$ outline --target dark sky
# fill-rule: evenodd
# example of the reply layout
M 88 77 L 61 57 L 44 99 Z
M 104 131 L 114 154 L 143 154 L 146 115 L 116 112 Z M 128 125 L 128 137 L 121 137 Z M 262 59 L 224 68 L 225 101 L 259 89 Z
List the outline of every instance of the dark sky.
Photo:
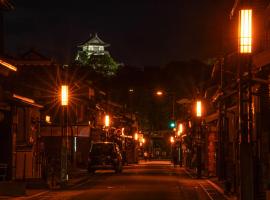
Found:
M 233 0 L 150 0 L 139 0 L 135 1 L 129 0 L 76 0 L 71 1 L 65 0 L 13 0 L 16 10 L 5 14 L 6 24 L 6 47 L 9 53 L 15 54 L 23 52 L 31 48 L 35 48 L 47 56 L 55 58 L 60 62 L 68 62 L 74 59 L 77 45 L 87 40 L 90 34 L 97 32 L 104 41 L 111 44 L 108 50 L 117 61 L 130 65 L 144 66 L 147 65 L 163 65 L 172 60 L 204 59 L 208 57 L 212 57 L 219 53 L 222 48 L 222 38 L 227 24 L 223 22 L 228 19 L 229 13 Z

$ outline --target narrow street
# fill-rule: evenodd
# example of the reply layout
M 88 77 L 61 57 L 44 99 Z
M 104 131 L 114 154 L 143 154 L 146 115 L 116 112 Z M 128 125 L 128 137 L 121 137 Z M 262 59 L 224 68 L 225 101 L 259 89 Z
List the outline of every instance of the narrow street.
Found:
M 124 199 L 131 200 L 221 200 L 225 198 L 220 194 L 203 179 L 199 180 L 190 177 L 190 175 L 182 168 L 174 168 L 169 161 L 149 161 L 134 165 L 126 166 L 124 169 L 122 174 L 116 174 L 111 171 L 98 171 L 85 182 L 68 190 L 62 191 L 53 191 L 31 198 L 14 198 L 17 199 L 38 199 L 42 200 L 49 199 L 70 199 L 77 200 L 82 199 L 105 200 L 113 199 L 124 200 Z

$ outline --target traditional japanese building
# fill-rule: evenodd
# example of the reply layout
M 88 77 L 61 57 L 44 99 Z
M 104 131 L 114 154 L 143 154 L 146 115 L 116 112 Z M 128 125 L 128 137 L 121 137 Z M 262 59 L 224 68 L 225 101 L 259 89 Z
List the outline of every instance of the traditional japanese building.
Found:
M 104 49 L 109 46 L 111 46 L 110 45 L 106 43 L 99 38 L 97 34 L 95 34 L 92 38 L 90 34 L 90 36 L 91 38 L 87 41 L 81 45 L 78 46 L 80 49 L 77 54 L 76 59 L 76 60 L 80 60 L 82 56 L 82 53 L 85 56 L 90 57 L 92 55 L 102 55 L 109 54 L 109 52 Z

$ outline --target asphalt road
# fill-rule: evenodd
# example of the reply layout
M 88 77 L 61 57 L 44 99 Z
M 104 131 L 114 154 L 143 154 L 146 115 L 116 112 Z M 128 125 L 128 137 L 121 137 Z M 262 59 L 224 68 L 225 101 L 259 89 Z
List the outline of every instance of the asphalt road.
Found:
M 35 199 L 44 200 L 48 199 L 53 200 L 83 200 L 87 199 L 94 200 L 222 200 L 225 198 L 206 183 L 205 180 L 199 180 L 192 178 L 186 173 L 184 169 L 175 168 L 168 162 L 162 161 L 153 161 L 136 165 L 126 166 L 121 174 L 116 174 L 112 171 L 98 171 L 93 175 L 91 175 L 87 181 L 68 190 L 58 191 L 52 191 L 30 199 Z

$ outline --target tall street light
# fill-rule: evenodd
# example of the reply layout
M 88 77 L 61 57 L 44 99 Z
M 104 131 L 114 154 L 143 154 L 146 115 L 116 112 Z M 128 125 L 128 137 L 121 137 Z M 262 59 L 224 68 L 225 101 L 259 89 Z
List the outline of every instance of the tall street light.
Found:
M 178 152 L 178 158 L 180 166 L 181 168 L 182 166 L 183 160 L 182 155 L 183 157 L 182 148 L 182 137 L 184 130 L 184 125 L 183 123 L 179 123 L 177 133 L 177 137 L 179 141 Z
M 110 117 L 107 113 L 104 118 L 104 124 L 106 132 L 106 139 L 107 141 L 109 134 L 108 136 L 109 132 L 110 122 Z
M 68 108 L 69 94 L 68 85 L 62 85 L 61 88 L 61 96 L 62 114 L 62 138 L 61 157 L 61 182 L 62 186 L 64 186 L 68 180 L 68 149 L 67 151 L 68 145 Z
M 239 25 L 238 29 L 239 31 L 238 35 L 239 41 L 238 51 L 241 62 L 240 61 L 238 72 L 238 111 L 239 117 L 238 124 L 240 136 L 240 200 L 254 200 L 254 170 L 252 146 L 251 140 L 252 140 L 253 119 L 252 108 L 252 87 L 251 83 L 252 75 L 251 71 L 252 39 L 252 8 L 244 8 L 239 11 Z M 248 69 L 248 79 L 245 83 L 242 78 L 242 65 L 247 65 Z
M 174 122 L 175 118 L 175 93 L 173 92 L 169 93 L 166 93 L 170 95 L 171 95 L 172 99 L 172 105 L 171 120 L 173 120 Z M 158 96 L 163 96 L 164 94 L 165 93 L 161 90 L 158 90 L 154 93 Z M 170 128 L 175 128 L 175 126 L 174 126 Z
M 202 155 L 200 154 L 202 154 L 201 150 L 202 130 L 201 123 L 202 123 L 201 119 L 202 115 L 202 104 L 201 100 L 197 100 L 196 103 L 196 116 L 198 120 L 198 131 L 197 138 L 198 136 L 197 145 L 197 178 L 201 178 L 201 174 L 202 164 L 201 159 Z

